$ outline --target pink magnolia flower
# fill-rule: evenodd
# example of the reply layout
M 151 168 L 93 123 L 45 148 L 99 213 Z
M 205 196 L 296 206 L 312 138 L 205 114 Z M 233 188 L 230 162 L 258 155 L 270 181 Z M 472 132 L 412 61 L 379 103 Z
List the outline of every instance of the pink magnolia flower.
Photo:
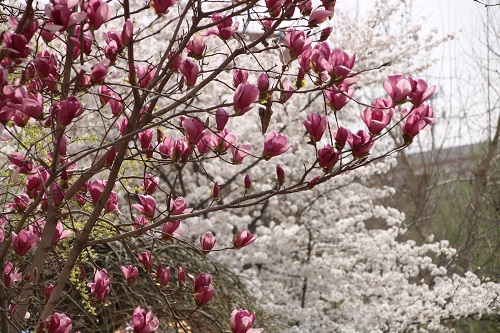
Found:
M 312 10 L 312 1 L 310 0 L 306 0 L 304 1 L 300 1 L 297 5 L 298 8 L 303 16 L 308 16 L 311 14 Z
M 210 130 L 207 129 L 203 131 L 202 136 L 196 147 L 197 148 L 199 153 L 203 155 L 208 153 L 217 146 L 218 142 Z
M 326 129 L 328 122 L 327 116 L 314 113 L 307 115 L 307 119 L 303 121 L 305 127 L 311 138 L 314 143 L 320 141 Z
M 159 263 L 157 267 L 156 276 L 161 286 L 165 286 L 168 284 L 170 276 L 170 269 L 169 267 L 163 268 L 161 263 Z
M 362 130 L 360 130 L 356 133 L 350 133 L 347 141 L 352 149 L 352 153 L 355 158 L 361 158 L 368 155 L 375 142 L 371 138 L 369 134 Z
M 96 180 L 89 183 L 87 187 L 92 199 L 93 205 L 97 205 L 107 183 L 107 181 L 103 180 Z M 113 211 L 118 210 L 117 202 L 118 204 L 118 198 L 116 192 L 112 191 L 105 204 L 105 211 L 109 213 L 109 212 Z
M 130 266 L 121 266 L 121 269 L 124 275 L 126 281 L 128 285 L 134 284 L 138 277 L 138 268 L 132 265 L 128 265 Z
M 148 129 L 138 133 L 138 136 L 141 147 L 143 150 L 152 149 L 152 145 L 151 144 L 153 137 L 153 131 L 152 129 Z
M 185 59 L 180 66 L 179 69 L 184 76 L 186 81 L 186 85 L 189 87 L 193 87 L 196 83 L 199 72 L 199 65 L 190 59 Z
M 28 45 L 28 40 L 26 36 L 8 31 L 5 31 L 2 36 L 2 43 L 7 54 L 11 59 L 25 58 L 31 53 L 31 49 Z
M 285 42 L 290 50 L 290 55 L 292 59 L 296 59 L 301 55 L 303 51 L 311 47 L 312 39 L 307 38 L 305 31 L 298 31 L 294 28 L 289 28 L 286 32 L 285 38 Z
M 190 213 L 192 210 L 191 208 L 187 208 L 187 204 L 184 198 L 185 197 L 179 197 L 174 200 L 170 200 L 170 211 L 171 215 L 177 215 Z
M 195 279 L 193 285 L 193 291 L 196 293 L 200 292 L 204 289 L 203 288 L 207 287 L 211 285 L 212 277 L 210 274 L 200 273 L 199 273 Z
M 197 118 L 183 118 L 181 124 L 182 126 L 185 131 L 187 137 L 187 141 L 192 145 L 196 145 L 199 142 L 202 137 L 202 132 L 204 131 L 205 127 L 203 122 Z
M 53 284 L 48 284 L 45 286 L 44 293 L 44 300 L 47 301 L 49 299 L 53 292 L 54 286 Z
M 336 151 L 328 144 L 322 148 L 318 150 L 318 158 L 319 166 L 323 168 L 326 172 L 330 172 L 335 164 L 337 163 L 339 159 L 339 155 L 337 151 Z
M 224 153 L 236 142 L 237 138 L 236 134 L 232 132 L 230 132 L 226 129 L 224 129 L 219 133 L 215 134 L 215 145 L 214 147 L 216 151 L 220 153 Z
M 244 82 L 239 85 L 235 92 L 233 99 L 235 113 L 237 116 L 244 114 L 252 108 L 251 104 L 255 102 L 259 95 L 259 91 L 258 87 L 254 85 L 247 82 Z
M 51 5 L 47 4 L 45 7 L 45 14 L 49 19 L 51 24 L 45 25 L 45 29 L 51 32 L 54 32 L 64 30 L 73 25 L 82 21 L 86 19 L 88 13 L 82 12 L 76 12 L 72 13 L 71 9 L 79 3 L 75 1 L 63 3 L 65 2 L 57 2 L 53 1 Z
M 315 27 L 322 23 L 329 17 L 332 15 L 332 12 L 321 8 L 317 8 L 319 9 L 314 10 L 309 17 L 309 21 L 308 23 L 309 27 Z
M 158 318 L 153 317 L 152 311 L 147 312 L 143 309 L 138 306 L 134 311 L 132 315 L 132 321 L 133 329 L 134 333 L 149 333 L 154 331 L 158 328 L 159 324 Z
M 150 6 L 154 8 L 156 14 L 162 14 L 167 13 L 169 8 L 176 4 L 177 0 L 152 0 L 150 4 Z
M 153 264 L 151 252 L 148 250 L 138 254 L 138 257 L 144 268 L 144 269 L 148 271 L 152 269 Z
M 34 248 L 38 242 L 38 238 L 32 231 L 26 230 L 21 230 L 18 235 L 12 231 L 12 247 L 15 252 L 21 256 L 27 255 L 27 252 Z
M 233 26 L 233 21 L 231 17 L 227 18 L 223 15 L 217 13 L 210 16 L 213 23 L 223 20 L 222 22 L 216 25 L 217 30 L 209 30 L 205 35 L 209 36 L 210 35 L 218 35 L 221 39 L 226 40 L 230 39 L 239 28 L 239 22 L 236 22 Z
M 167 137 L 163 139 L 163 140 L 158 146 L 158 150 L 162 158 L 164 158 L 164 159 L 171 156 L 173 151 L 174 142 L 172 138 L 173 137 Z
M 173 71 L 179 71 L 181 65 L 184 60 L 182 56 L 182 54 L 179 54 L 172 59 L 172 58 L 175 53 L 176 52 L 169 52 L 168 56 L 169 64 L 170 62 L 169 68 Z
M 329 61 L 332 65 L 332 69 L 331 74 L 332 78 L 345 84 L 350 85 L 358 81 L 358 77 L 351 77 L 352 69 L 354 65 L 356 57 L 354 54 L 351 58 L 346 52 L 336 47 L 331 53 L 329 57 Z
M 45 43 L 47 43 L 47 44 L 54 40 L 56 37 L 56 35 L 50 31 L 55 31 L 51 29 L 51 26 L 54 26 L 54 23 L 50 21 L 45 21 L 44 25 L 40 29 L 40 35 Z M 83 17 L 82 21 L 84 19 Z
M 103 180 L 96 180 L 91 182 L 90 182 L 87 187 L 88 190 L 91 196 L 93 204 L 96 205 L 102 194 L 107 183 L 107 181 Z
M 17 109 L 10 105 L 5 104 L 4 106 L 0 106 L 0 125 L 1 123 L 0 130 L 0 134 L 5 129 L 4 125 L 8 123 L 12 118 L 17 111 Z M 2 138 L 1 141 L 7 141 Z M 2 89 L 1 85 L 0 89 Z
M 109 285 L 110 283 L 110 279 L 107 274 L 107 271 L 103 269 L 104 270 L 96 270 L 94 274 L 94 282 L 88 283 L 87 286 L 91 288 L 91 293 L 99 302 L 104 303 L 106 299 L 110 289 Z
M 408 81 L 403 74 L 392 75 L 388 76 L 388 81 L 385 81 L 383 85 L 386 92 L 388 93 L 392 100 L 393 104 L 398 104 L 404 101 L 408 96 L 412 89 L 409 79 Z
M 22 127 L 26 126 L 26 125 L 30 119 L 30 117 L 20 112 L 16 112 L 12 117 L 12 120 L 17 126 Z
M 16 152 L 13 152 L 7 156 L 8 158 L 9 163 L 13 166 L 17 168 L 19 173 L 28 175 L 29 174 L 30 174 L 34 167 L 33 166 L 25 156 L 20 153 Z
M 217 128 L 219 131 L 222 131 L 225 127 L 229 119 L 229 114 L 226 110 L 222 108 L 218 108 L 216 112 L 216 117 L 215 115 L 216 120 Z
M 22 273 L 15 273 L 15 268 L 11 262 L 7 261 L 4 266 L 3 279 L 6 288 L 10 288 L 11 284 L 13 283 L 21 280 L 22 278 Z
M 285 103 L 290 99 L 293 94 L 294 89 L 292 85 L 290 83 L 288 77 L 284 79 L 280 82 L 281 91 L 282 89 L 280 96 L 280 101 L 281 103 Z
M 179 267 L 177 276 L 178 284 L 179 289 L 183 289 L 185 287 L 186 281 L 186 274 L 183 268 L 181 267 Z
M 43 96 L 38 92 L 36 96 L 31 93 L 27 93 L 22 99 L 21 104 L 12 105 L 24 114 L 35 119 L 41 119 L 43 114 L 43 107 L 44 101 Z
M 336 4 L 336 0 L 321 0 L 322 5 L 327 9 L 327 10 L 332 11 L 332 16 Z
M 154 175 L 150 174 L 146 174 L 144 177 L 142 184 L 141 182 L 141 187 L 145 193 L 145 194 L 150 195 L 154 194 L 156 191 L 158 187 L 159 181 L 159 177 L 155 177 Z
M 268 10 L 270 16 L 274 18 L 279 16 L 281 12 L 281 8 L 285 1 L 286 0 L 265 0 L 266 6 Z
M 131 206 L 138 210 L 140 214 L 144 215 L 148 218 L 153 218 L 155 214 L 156 206 L 156 201 L 152 196 L 148 195 L 138 195 L 139 199 L 141 203 L 142 204 L 134 204 Z
M 376 135 L 380 134 L 385 127 L 390 123 L 394 114 L 394 109 L 389 107 L 390 108 L 377 108 L 373 107 L 366 109 L 360 113 L 362 119 L 367 126 L 369 130 L 372 135 Z M 377 104 L 382 106 L 383 101 Z
M 207 253 L 211 251 L 215 245 L 216 241 L 216 239 L 211 232 L 207 231 L 204 236 L 200 236 L 200 244 L 202 249 L 204 253 Z
M 109 104 L 113 115 L 116 116 L 118 116 L 123 112 L 124 108 L 123 100 L 121 96 L 115 93 L 116 94 L 112 94 L 109 100 Z
M 288 142 L 287 138 L 282 134 L 278 134 L 274 131 L 271 131 L 266 137 L 264 143 L 264 149 L 262 153 L 262 157 L 266 160 L 268 160 L 273 157 L 280 155 L 286 152 L 291 146 Z
M 251 154 L 252 150 L 252 146 L 248 143 L 244 143 L 237 146 L 231 145 L 230 147 L 232 154 L 231 162 L 235 164 L 241 164 L 244 158 L 245 158 Z
M 34 60 L 34 64 L 38 75 L 43 78 L 47 78 L 51 76 L 55 77 L 59 77 L 58 68 L 58 63 L 57 56 L 47 51 L 38 54 L 37 55 Z
M 91 84 L 90 80 L 90 76 L 86 74 L 85 73 L 83 70 L 80 69 L 76 71 L 78 75 L 77 77 L 77 81 L 76 85 L 79 89 L 83 89 L 81 90 L 88 88 Z
M 140 217 L 138 218 L 134 218 L 133 220 L 132 227 L 134 230 L 138 230 L 143 228 L 148 225 L 149 225 L 149 220 L 144 215 L 140 215 Z M 145 233 L 146 232 L 142 232 L 141 234 Z
M 114 92 L 108 85 L 103 85 L 98 88 L 99 99 L 101 104 L 101 106 L 105 106 L 109 101 Z
M 187 143 L 184 137 L 174 141 L 173 144 L 171 153 L 170 158 L 171 156 L 172 161 L 176 162 L 179 161 L 186 161 L 189 157 L 193 151 L 192 147 Z
M 107 3 L 100 0 L 90 0 L 85 2 L 84 3 L 84 8 L 87 14 L 87 20 L 92 30 L 97 30 L 101 27 L 103 23 L 107 22 L 112 16 L 112 12 L 111 8 Z
M 196 146 L 197 149 L 200 154 L 204 154 L 208 153 L 213 150 L 212 149 L 216 147 L 218 142 L 217 141 L 211 131 L 207 129 L 202 132 L 201 138 L 197 145 Z
M 211 285 L 202 288 L 199 292 L 195 293 L 195 301 L 197 306 L 200 307 L 206 305 L 211 299 L 214 295 L 215 293 L 212 285 L 210 284 Z
M 252 243 L 256 240 L 257 236 L 247 231 L 247 229 L 242 229 L 240 233 L 237 235 L 233 236 L 233 245 L 236 249 L 240 249 L 251 244 Z
M 69 237 L 74 233 L 70 230 L 65 230 L 61 221 L 58 221 L 51 243 L 53 246 L 57 246 L 58 242 Z
M 419 132 L 423 130 L 427 130 L 430 128 L 430 124 L 436 122 L 436 120 L 433 116 L 433 110 L 431 106 L 424 104 L 408 112 L 405 108 L 401 113 L 405 118 L 406 116 L 406 121 L 401 125 L 404 139 L 406 143 L 411 143 L 413 139 Z
M 86 55 L 90 55 L 92 47 L 92 44 L 94 40 L 93 36 L 90 31 L 85 31 L 82 35 L 80 25 L 78 25 L 75 30 L 75 36 L 77 37 L 72 37 L 70 38 L 72 41 L 74 45 L 73 52 L 73 59 L 78 59 L 78 58 L 82 52 L 81 47 L 83 43 L 83 51 Z
M 112 64 L 116 61 L 118 53 L 120 49 L 121 44 L 120 46 L 115 40 L 111 40 L 107 45 L 104 50 L 105 57 L 110 60 L 110 61 Z
M 137 64 L 136 67 L 136 72 L 138 83 L 141 88 L 146 88 L 150 83 L 154 76 L 156 72 L 155 66 L 151 65 L 145 66 L 141 64 Z
M 60 102 L 53 103 L 51 112 L 57 119 L 62 125 L 66 126 L 70 124 L 74 118 L 80 116 L 83 112 L 83 105 L 80 104 L 76 96 L 70 96 L 70 97 Z
M 311 50 L 311 54 L 304 52 L 306 57 L 306 58 L 310 58 L 311 67 L 316 73 L 331 72 L 332 68 L 332 64 L 330 62 L 330 57 L 333 51 L 329 44 L 326 42 L 320 42 L 315 45 L 313 50 Z M 300 66 L 305 68 L 303 69 L 307 69 L 307 64 L 302 65 Z M 306 62 L 306 59 L 302 60 Z
M 117 126 L 121 134 L 121 135 L 125 135 L 126 128 L 128 124 L 128 119 L 127 117 L 123 117 L 120 121 L 117 122 Z
M 107 201 L 105 204 L 104 208 L 107 214 L 113 211 L 118 211 L 119 214 L 120 212 L 118 208 L 118 197 L 116 193 L 117 192 L 112 191 L 109 196 Z
M 39 27 L 39 24 L 38 19 L 34 19 L 31 23 L 29 21 L 22 26 L 20 30 L 21 30 L 21 33 L 25 36 L 28 41 L 30 41 L 34 34 L 38 31 Z M 9 25 L 13 30 L 17 30 L 19 27 L 19 19 L 13 16 L 10 16 L 8 20 Z
M 258 78 L 257 83 L 258 88 L 260 92 L 268 91 L 270 89 L 270 85 L 269 76 L 265 73 L 261 73 Z
M 205 42 L 202 35 L 197 33 L 195 33 L 192 39 L 188 42 L 186 46 L 186 50 L 188 51 L 188 56 L 193 57 L 191 58 L 199 59 L 203 58 L 205 52 L 206 46 Z
M 338 131 L 332 131 L 335 141 L 335 147 L 338 151 L 342 151 L 349 136 L 350 132 L 345 128 L 341 126 L 342 127 L 339 127 Z
M 232 71 L 233 79 L 233 83 L 234 87 L 238 87 L 241 84 L 245 82 L 247 82 L 249 74 L 248 71 L 241 69 L 233 69 Z
M 239 309 L 241 310 L 236 310 L 232 311 L 230 321 L 231 333 L 259 333 L 263 331 L 260 329 L 253 329 L 251 328 L 254 323 L 255 319 L 255 314 L 251 313 L 247 310 Z
M 162 238 L 167 241 L 174 237 L 180 237 L 186 230 L 187 229 L 177 230 L 179 228 L 180 224 L 180 220 L 176 221 L 170 222 L 166 222 L 162 227 Z
M 72 327 L 71 319 L 69 317 L 62 313 L 55 312 L 55 313 L 51 315 L 40 324 L 40 326 L 43 332 L 52 333 L 68 333 L 71 331 Z
M 133 35 L 133 30 L 134 28 L 132 20 L 129 17 L 124 24 L 121 34 L 121 39 L 122 43 L 124 46 L 128 46 L 132 41 Z
M 103 32 L 103 36 L 107 44 L 104 50 L 105 56 L 108 59 L 113 63 L 116 60 L 118 53 L 123 47 L 120 34 L 114 30 L 111 30 L 107 32 Z
M 354 93 L 354 88 L 353 88 L 346 84 L 339 84 L 341 85 L 331 87 L 324 90 L 323 92 L 325 96 L 328 101 L 327 105 L 334 111 L 339 111 L 351 100 Z
M 32 232 L 38 237 L 42 237 L 42 233 L 46 223 L 44 219 L 43 219 L 36 217 L 35 220 L 32 225 L 31 225 L 27 228 Z
M 123 46 L 121 38 L 121 34 L 114 30 L 111 30 L 107 32 L 103 32 L 103 37 L 106 42 L 108 45 L 113 41 L 114 41 L 117 48 L 117 49 L 121 49 Z
M 108 63 L 106 62 L 102 62 L 97 64 L 92 68 L 90 77 L 90 81 L 93 83 L 98 84 L 103 83 L 107 75 L 107 69 Z
M 116 146 L 112 146 L 108 151 L 106 155 L 106 166 L 109 168 L 111 168 L 116 158 L 117 153 L 116 148 Z
M 437 86 L 433 86 L 428 89 L 428 84 L 425 80 L 421 79 L 414 79 L 410 76 L 408 80 L 411 86 L 411 91 L 408 96 L 408 100 L 415 106 L 420 106 L 424 102 L 430 98 L 433 94 Z

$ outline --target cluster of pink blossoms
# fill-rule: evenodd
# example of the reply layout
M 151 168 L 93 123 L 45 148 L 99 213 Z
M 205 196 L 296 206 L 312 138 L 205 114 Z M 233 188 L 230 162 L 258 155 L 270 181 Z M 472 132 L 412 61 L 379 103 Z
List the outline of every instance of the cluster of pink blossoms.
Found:
M 352 99 L 359 76 L 353 69 L 356 57 L 325 42 L 333 28 L 322 29 L 318 42 L 314 42 L 307 32 L 291 28 L 286 29 L 284 41 L 291 59 L 300 65 L 294 78 L 262 72 L 254 81 L 247 70 L 237 68 L 232 71 L 233 95 L 227 105 L 211 112 L 215 125 L 189 113 L 173 125 L 180 133 L 177 137 L 164 135 L 161 129 L 142 128 L 140 123 L 132 124 L 127 114 L 126 95 L 113 88 L 111 70 L 134 42 L 134 25 L 131 19 L 124 20 L 121 31 L 109 30 L 102 32 L 105 46 L 97 50 L 95 35 L 113 15 L 113 8 L 106 0 L 52 0 L 45 7 L 43 20 L 35 18 L 21 24 L 19 18 L 11 17 L 7 22 L 14 31 L 2 32 L 2 58 L 0 64 L 0 131 L 10 123 L 21 128 L 34 121 L 41 130 L 62 130 L 62 136 L 52 132 L 53 149 L 44 156 L 37 156 L 27 148 L 25 153 L 15 152 L 7 155 L 10 166 L 26 180 L 21 186 L 24 192 L 13 196 L 0 216 L 0 242 L 5 241 L 6 219 L 29 210 L 38 212 L 21 229 L 8 235 L 13 257 L 25 257 L 39 244 L 45 229 L 54 230 L 48 245 L 56 249 L 60 242 L 73 236 L 65 220 L 45 221 L 45 217 L 52 208 L 62 210 L 70 200 L 79 205 L 119 213 L 118 198 L 113 182 L 89 177 L 78 183 L 79 190 L 68 195 L 68 188 L 82 172 L 77 170 L 75 155 L 67 152 L 68 130 L 86 115 L 81 93 L 93 88 L 102 108 L 109 106 L 122 139 L 137 130 L 134 140 L 137 153 L 146 160 L 156 158 L 159 164 L 184 163 L 207 157 L 211 152 L 218 156 L 230 153 L 229 162 L 239 165 L 252 155 L 252 146 L 246 142 L 238 142 L 236 134 L 226 127 L 230 118 L 244 116 L 257 105 L 270 109 L 273 102 L 285 103 L 305 86 L 307 77 L 322 91 L 327 105 L 334 113 L 340 111 Z M 330 142 L 317 150 L 317 164 L 329 173 L 349 151 L 355 159 L 366 157 L 370 152 L 378 135 L 382 135 L 397 113 L 400 105 L 409 102 L 412 106 L 399 112 L 404 141 L 409 144 L 419 132 L 426 129 L 435 121 L 432 108 L 425 103 L 435 91 L 423 80 L 394 74 L 383 86 L 391 99 L 378 99 L 360 115 L 369 130 L 353 132 L 341 126 L 331 133 Z M 200 78 L 200 61 L 207 56 L 207 39 L 215 36 L 225 43 L 236 35 L 240 25 L 229 16 L 214 12 L 208 31 L 193 34 L 186 42 L 184 51 L 172 49 L 166 56 L 165 70 L 177 77 L 179 90 L 185 92 L 195 87 Z M 181 221 L 192 212 L 183 197 L 169 198 L 158 205 L 155 196 L 160 184 L 159 177 L 148 172 L 142 179 L 138 203 L 132 204 L 131 223 L 134 235 L 146 233 L 163 214 L 169 220 L 161 225 L 161 238 L 165 241 L 181 236 L 186 229 L 179 229 Z M 309 27 L 317 26 L 333 16 L 335 1 L 323 0 L 315 10 L 311 0 L 302 1 L 295 6 L 287 0 L 265 0 L 268 16 L 259 20 L 266 31 L 283 17 L 292 19 L 297 9 L 307 18 Z M 140 265 L 120 266 L 126 283 L 131 286 L 141 278 L 141 274 L 148 274 L 163 288 L 168 288 L 172 270 L 160 262 L 155 265 L 151 251 L 143 251 L 134 258 Z M 42 39 L 36 39 L 37 45 L 67 38 L 69 62 L 81 62 L 89 56 L 93 59 L 92 66 L 81 66 L 75 69 L 71 90 L 54 99 L 47 96 L 59 96 L 63 74 L 61 54 L 45 50 L 37 54 L 32 47 L 36 31 Z M 262 152 L 253 156 L 266 161 L 285 153 L 292 147 L 285 134 L 266 130 L 270 120 L 261 115 L 264 138 Z M 150 63 L 128 63 L 128 83 L 145 91 L 152 90 L 161 70 Z M 328 113 L 308 114 L 303 124 L 315 148 L 330 127 Z M 210 274 L 200 273 L 191 281 L 194 301 L 198 307 L 206 305 L 215 294 Z M 101 304 L 107 303 L 111 280 L 106 269 L 95 269 L 92 282 L 87 283 L 94 300 Z M 159 320 L 138 306 L 131 315 L 133 332 L 148 333 L 159 328 Z M 253 333 L 261 330 L 251 328 L 256 316 L 245 310 L 236 310 L 231 315 L 230 326 L 232 333 Z M 65 314 L 55 312 L 40 323 L 40 329 L 54 333 L 67 333 L 72 329 L 71 319 Z M 19 271 L 21 266 L 6 260 L 4 266 L 4 281 L 7 288 L 30 278 Z M 232 249 L 240 249 L 253 243 L 257 237 L 245 228 L 232 238 Z M 217 239 L 211 231 L 199 236 L 199 251 L 206 255 L 215 249 Z M 176 4 L 177 0 L 151 0 L 150 5 L 160 17 Z M 112 146 L 106 152 L 102 170 L 113 167 L 117 154 L 117 146 Z M 184 268 L 177 269 L 177 287 L 183 290 L 188 282 Z M 280 190 L 285 183 L 285 171 L 281 165 L 276 165 L 276 178 Z M 211 195 L 213 203 L 220 199 L 220 184 L 215 181 Z M 140 120 L 152 115 L 154 107 L 143 105 Z M 47 284 L 43 292 L 47 301 L 51 296 L 55 285 Z M 245 195 L 252 185 L 250 176 L 246 175 L 244 181 Z M 307 189 L 313 188 L 321 179 L 317 176 L 307 183 Z M 280 98 L 272 99 L 277 90 Z M 347 143 L 351 151 L 345 149 Z

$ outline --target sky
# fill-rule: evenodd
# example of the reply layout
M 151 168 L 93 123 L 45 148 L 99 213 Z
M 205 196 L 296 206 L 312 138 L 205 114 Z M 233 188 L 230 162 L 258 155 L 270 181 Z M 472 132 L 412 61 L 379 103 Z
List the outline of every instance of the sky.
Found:
M 437 144 L 444 142 L 444 146 L 456 146 L 483 141 L 495 131 L 500 105 L 487 104 L 487 98 L 486 86 L 483 73 L 479 68 L 487 63 L 487 49 L 483 43 L 486 39 L 486 32 L 484 24 L 487 14 L 490 18 L 490 22 L 500 22 L 500 6 L 486 8 L 482 5 L 472 0 L 412 0 L 417 15 L 423 16 L 426 22 L 423 27 L 430 30 L 433 26 L 437 28 L 439 34 L 445 35 L 450 33 L 456 35 L 453 40 L 442 45 L 433 51 L 432 56 L 437 60 L 435 65 L 426 72 L 428 80 L 438 85 L 438 99 L 434 101 L 436 117 L 441 118 L 436 127 L 435 134 Z M 490 52 L 490 66 L 500 72 L 500 59 Z M 500 37 L 490 29 L 489 42 L 500 46 Z M 488 4 L 500 4 L 500 0 L 489 0 Z M 498 93 L 494 97 L 498 98 Z

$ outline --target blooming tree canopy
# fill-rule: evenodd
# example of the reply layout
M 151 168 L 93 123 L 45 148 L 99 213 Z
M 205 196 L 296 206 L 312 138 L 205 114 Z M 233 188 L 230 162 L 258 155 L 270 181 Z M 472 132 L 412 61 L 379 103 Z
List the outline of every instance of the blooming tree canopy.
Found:
M 352 96 L 370 68 L 356 69 L 356 55 L 326 41 L 333 28 L 323 25 L 334 16 L 336 1 L 249 1 L 223 2 L 166 0 L 109 2 L 98 0 L 53 0 L 41 7 L 29 0 L 23 6 L 16 2 L 1 8 L 7 18 L 2 24 L 0 113 L 3 171 L 0 259 L 4 272 L 0 293 L 1 331 L 5 332 L 35 329 L 48 332 L 95 331 L 103 321 L 110 332 L 128 326 L 135 332 L 145 333 L 178 325 L 187 332 L 190 320 L 214 301 L 218 291 L 227 287 L 198 266 L 185 262 L 167 262 L 167 253 L 195 252 L 208 262 L 215 251 L 226 262 L 229 254 L 242 257 L 257 270 L 276 264 L 278 277 L 286 277 L 282 266 L 328 275 L 319 269 L 319 261 L 328 256 L 325 245 L 334 241 L 339 252 L 328 273 L 337 276 L 346 274 L 336 287 L 321 296 L 323 309 L 316 307 L 307 310 L 313 319 L 327 313 L 325 321 L 334 319 L 349 332 L 352 310 L 380 297 L 408 296 L 396 308 L 406 312 L 374 327 L 392 330 L 423 325 L 425 321 L 438 327 L 446 316 L 456 318 L 487 312 L 493 307 L 486 296 L 469 312 L 455 308 L 427 314 L 409 308 L 416 300 L 444 306 L 449 298 L 460 307 L 467 299 L 448 297 L 445 292 L 497 292 L 496 285 L 478 285 L 474 276 L 448 278 L 440 265 L 434 265 L 423 255 L 430 251 L 448 256 L 453 254 L 446 246 L 403 244 L 394 241 L 401 221 L 395 212 L 381 208 L 370 214 L 387 219 L 389 228 L 377 232 L 366 229 L 362 221 L 372 217 L 365 210 L 345 203 L 360 199 L 350 186 L 344 192 L 337 184 L 368 176 L 375 161 L 404 148 L 436 121 L 428 101 L 435 89 L 423 79 L 395 73 L 379 84 L 380 96 L 365 102 Z M 322 222 L 336 220 L 335 226 L 319 236 L 313 224 L 293 222 L 305 218 L 314 222 L 311 207 L 331 197 L 315 195 L 314 188 L 334 184 L 341 209 L 324 211 Z M 293 232 L 309 242 L 307 260 L 292 252 L 293 264 L 263 258 L 262 251 L 245 252 L 261 240 L 273 251 L 295 251 L 284 242 Z M 260 332 L 254 312 L 227 301 L 232 309 L 216 327 L 234 332 Z M 153 301 L 122 306 L 118 291 L 129 294 L 142 287 L 157 294 L 163 302 L 164 314 L 149 309 Z M 366 289 L 353 290 L 357 277 L 366 282 L 366 274 L 355 274 L 360 270 L 392 280 L 394 289 L 376 279 L 378 292 Z M 272 222 L 258 226 L 250 211 L 273 204 Z M 413 281 L 422 270 L 429 270 L 436 286 L 425 292 Z M 377 145 L 389 134 L 403 138 L 399 146 Z M 303 198 L 304 207 L 292 204 L 276 205 L 284 197 Z M 321 106 L 312 111 L 297 102 L 321 98 Z M 311 275 L 294 272 L 306 290 Z M 359 110 L 344 118 L 346 104 L 356 105 Z M 376 255 L 375 248 L 389 254 L 371 261 L 367 254 Z M 418 262 L 407 262 L 399 272 L 398 260 L 413 258 Z M 269 302 L 274 308 L 282 305 L 279 297 Z M 391 250 L 412 255 L 393 257 Z M 360 329 L 360 322 L 352 322 L 352 330 Z M 380 302 L 390 312 L 388 302 Z

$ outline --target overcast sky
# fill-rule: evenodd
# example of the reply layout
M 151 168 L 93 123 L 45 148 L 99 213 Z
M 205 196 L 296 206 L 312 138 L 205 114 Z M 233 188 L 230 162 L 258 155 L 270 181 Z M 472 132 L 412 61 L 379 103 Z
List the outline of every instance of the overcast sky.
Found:
M 486 38 L 485 21 L 487 8 L 471 0 L 414 0 L 413 4 L 416 11 L 426 18 L 427 22 L 424 26 L 429 29 L 433 27 L 438 28 L 440 34 L 454 33 L 455 37 L 453 41 L 443 44 L 432 53 L 439 60 L 427 73 L 429 80 L 438 83 L 440 99 L 435 101 L 437 118 L 441 118 L 435 134 L 439 141 L 445 141 L 445 146 L 456 146 L 485 140 L 494 128 L 499 111 L 498 105 L 494 111 L 489 111 L 486 102 L 486 88 L 478 68 L 486 63 L 486 48 L 483 42 Z M 500 6 L 488 7 L 490 22 L 500 22 Z M 500 71 L 499 60 L 490 53 L 490 65 Z M 492 34 L 490 29 L 489 41 L 498 46 L 500 42 L 499 35 Z M 489 4 L 498 4 L 500 0 L 489 0 Z M 442 112 L 446 112 L 447 119 L 442 119 Z

